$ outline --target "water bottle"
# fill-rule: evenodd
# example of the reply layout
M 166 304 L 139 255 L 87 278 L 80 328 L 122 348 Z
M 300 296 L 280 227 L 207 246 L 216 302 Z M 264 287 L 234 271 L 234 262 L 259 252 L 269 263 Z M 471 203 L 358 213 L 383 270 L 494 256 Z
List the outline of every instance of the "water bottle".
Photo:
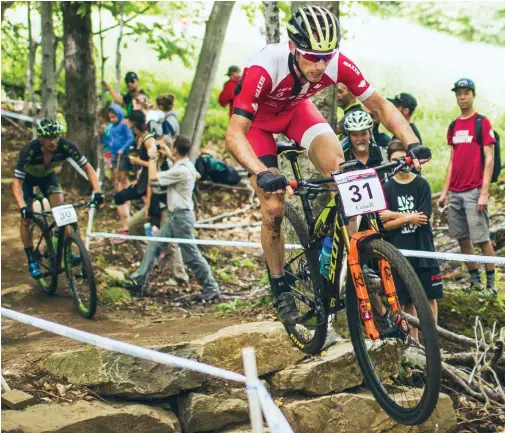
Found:
M 329 272 L 329 268 L 331 260 L 332 248 L 333 241 L 331 237 L 326 236 L 323 241 L 323 246 L 320 257 L 320 273 L 326 278 L 328 278 Z
M 146 236 L 150 237 L 154 237 L 154 235 L 151 224 L 148 222 L 144 224 L 144 227 Z

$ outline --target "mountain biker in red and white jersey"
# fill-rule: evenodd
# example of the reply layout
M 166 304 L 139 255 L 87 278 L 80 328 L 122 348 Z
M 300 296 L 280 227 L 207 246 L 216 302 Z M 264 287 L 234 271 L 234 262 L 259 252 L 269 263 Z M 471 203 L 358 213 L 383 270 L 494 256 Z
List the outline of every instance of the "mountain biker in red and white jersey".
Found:
M 422 146 L 401 113 L 390 103 L 377 93 L 355 64 L 338 50 L 341 37 L 338 19 L 326 8 L 315 6 L 305 6 L 298 9 L 292 16 L 288 24 L 289 42 L 269 45 L 252 55 L 236 90 L 233 112 L 226 136 L 226 144 L 229 151 L 251 175 L 251 181 L 261 203 L 262 221 L 261 241 L 270 273 L 275 306 L 281 321 L 291 326 L 300 319 L 290 287 L 284 275 L 283 264 L 283 242 L 281 232 L 281 225 L 284 213 L 284 197 L 286 190 L 292 198 L 293 193 L 286 180 L 278 171 L 276 144 L 273 134 L 282 133 L 306 149 L 310 160 L 323 175 L 328 176 L 339 168 L 339 164 L 345 160 L 337 136 L 309 98 L 326 87 L 341 81 L 359 98 L 368 109 L 377 113 L 381 122 L 398 137 L 416 158 L 415 164 L 419 169 L 419 159 L 428 160 L 431 156 L 430 150 Z

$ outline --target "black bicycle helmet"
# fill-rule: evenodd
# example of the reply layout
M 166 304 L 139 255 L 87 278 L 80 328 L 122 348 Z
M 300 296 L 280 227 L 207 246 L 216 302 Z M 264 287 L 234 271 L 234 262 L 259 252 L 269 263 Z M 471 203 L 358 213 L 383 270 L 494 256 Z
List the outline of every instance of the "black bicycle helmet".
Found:
M 60 134 L 62 130 L 62 126 L 55 120 L 46 117 L 38 121 L 36 127 L 36 132 L 39 137 L 48 137 L 55 136 Z

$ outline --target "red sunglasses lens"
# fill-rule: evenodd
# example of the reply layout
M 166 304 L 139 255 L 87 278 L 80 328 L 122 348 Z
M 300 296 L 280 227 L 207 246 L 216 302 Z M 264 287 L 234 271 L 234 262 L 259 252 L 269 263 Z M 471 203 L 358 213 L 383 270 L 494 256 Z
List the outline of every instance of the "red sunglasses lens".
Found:
M 334 57 L 336 53 L 332 52 L 333 53 L 323 54 L 299 53 L 303 56 L 302 57 L 311 62 L 316 63 L 322 60 L 325 62 L 329 62 Z

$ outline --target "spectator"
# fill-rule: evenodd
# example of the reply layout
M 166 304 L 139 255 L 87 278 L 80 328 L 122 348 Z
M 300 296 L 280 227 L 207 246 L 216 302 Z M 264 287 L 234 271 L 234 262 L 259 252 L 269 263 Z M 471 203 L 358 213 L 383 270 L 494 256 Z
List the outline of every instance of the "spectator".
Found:
M 342 134 L 344 133 L 344 124 L 345 118 L 347 114 L 357 110 L 359 111 L 363 110 L 362 105 L 358 102 L 356 97 L 349 90 L 345 84 L 341 83 L 337 83 L 337 106 L 343 110 L 344 114 L 343 119 L 337 123 L 337 133 L 341 135 L 340 139 L 344 138 Z
M 359 162 L 357 168 L 374 167 L 378 166 L 382 164 L 382 153 L 379 147 L 373 143 L 372 136 L 373 121 L 371 117 L 366 111 L 354 111 L 349 113 L 344 119 L 344 128 L 349 140 L 349 146 L 344 151 L 344 157 L 347 162 L 355 159 Z
M 422 140 L 421 135 L 415 124 L 411 120 L 413 114 L 417 106 L 417 101 L 411 94 L 402 92 L 393 98 L 386 98 L 391 102 L 395 105 L 395 106 L 401 113 L 410 125 L 414 133 L 417 137 L 419 139 L 419 143 L 422 144 Z
M 478 114 L 473 106 L 476 95 L 474 82 L 470 79 L 462 78 L 457 81 L 453 88 L 461 114 L 447 131 L 447 140 L 451 148 L 451 155 L 442 192 L 437 205 L 449 206 L 448 219 L 450 236 L 457 239 L 463 254 L 475 254 L 474 245 L 478 245 L 485 256 L 494 256 L 495 254 L 490 238 L 489 227 L 489 218 L 487 209 L 489 188 L 494 162 L 494 150 L 495 136 L 490 122 L 486 117 L 481 117 L 481 131 L 482 147 L 476 136 L 476 125 Z M 485 264 L 487 287 L 480 294 L 496 296 L 495 281 L 495 268 L 493 264 Z M 470 290 L 482 290 L 482 284 L 477 264 L 472 262 L 465 262 L 470 275 Z
M 219 96 L 219 101 L 220 105 L 224 107 L 229 105 L 229 116 L 231 117 L 232 113 L 233 101 L 235 97 L 235 88 L 240 80 L 241 74 L 241 69 L 237 66 L 233 65 L 228 68 L 227 76 L 228 74 L 229 79 L 224 85 L 222 90 Z
M 110 122 L 109 115 L 109 107 L 103 107 L 99 113 L 100 126 L 98 132 L 94 135 L 99 136 L 100 141 L 103 146 L 103 151 L 104 169 L 112 169 L 111 158 L 110 144 L 111 140 L 110 133 L 110 128 L 114 125 Z M 114 185 L 114 180 L 111 175 L 111 177 Z
M 128 175 L 131 165 L 128 156 L 128 150 L 130 146 L 134 144 L 134 137 L 131 129 L 123 123 L 123 113 L 121 107 L 116 104 L 112 104 L 108 110 L 109 119 L 112 125 L 109 129 L 110 141 L 109 145 L 111 153 L 111 162 L 112 182 L 115 187 L 116 192 L 128 188 Z
M 129 159 L 132 164 L 139 167 L 137 174 L 137 180 L 129 186 L 114 195 L 114 201 L 117 207 L 122 227 L 121 234 L 129 234 L 128 226 L 129 216 L 129 207 L 125 204 L 129 201 L 141 198 L 147 196 L 148 184 L 148 172 L 149 160 L 148 151 L 156 153 L 156 143 L 152 134 L 148 134 L 145 114 L 138 110 L 133 110 L 128 118 L 130 126 L 137 138 L 137 142 L 135 155 L 130 152 Z M 119 244 L 125 241 L 124 239 L 116 239 L 115 243 Z
M 132 101 L 133 109 L 142 111 L 146 115 L 146 120 L 147 130 L 149 134 L 153 134 L 156 138 L 159 131 L 159 126 L 162 122 L 164 117 L 164 113 L 159 109 L 153 110 L 152 105 L 146 94 L 140 94 L 135 96 Z
M 126 74 L 124 79 L 127 87 L 128 91 L 125 95 L 122 95 L 118 92 L 111 86 L 105 81 L 103 81 L 103 86 L 110 92 L 112 97 L 115 102 L 121 105 L 126 108 L 127 116 L 129 116 L 133 109 L 132 102 L 133 98 L 139 94 L 146 95 L 144 91 L 139 88 L 139 84 L 138 77 L 136 73 L 131 71 Z
M 195 220 L 193 212 L 194 206 L 192 195 L 197 177 L 197 173 L 188 156 L 192 145 L 188 137 L 180 135 L 175 138 L 173 155 L 168 155 L 173 159 L 174 165 L 167 171 L 157 172 L 157 156 L 150 156 L 149 165 L 149 179 L 153 185 L 157 183 L 168 187 L 167 196 L 167 203 L 169 214 L 168 220 L 156 235 L 163 237 L 176 237 L 186 239 L 194 239 L 194 228 Z M 184 261 L 193 273 L 201 286 L 201 294 L 196 296 L 196 300 L 212 300 L 220 297 L 220 292 L 216 281 L 212 275 L 209 265 L 196 245 L 190 244 L 181 244 L 180 247 Z M 126 287 L 137 295 L 142 295 L 145 283 L 153 267 L 156 258 L 165 247 L 163 242 L 150 242 L 139 268 L 127 279 Z
M 387 233 L 387 240 L 400 249 L 408 249 L 435 252 L 432 229 L 429 222 L 432 212 L 431 190 L 428 182 L 423 178 L 411 172 L 408 167 L 396 175 L 385 184 L 384 191 L 389 210 L 380 213 L 380 218 Z M 431 309 L 436 323 L 438 315 L 437 299 L 443 298 L 443 283 L 439 265 L 437 259 L 415 258 L 407 258 L 416 272 L 428 298 Z M 408 292 L 399 279 L 395 278 L 395 283 L 400 305 L 410 314 L 416 316 L 416 311 Z M 398 140 L 392 140 L 388 146 L 387 153 L 389 161 L 397 161 L 406 155 L 405 146 Z M 417 329 L 413 329 L 413 338 L 418 342 L 418 334 Z
M 161 131 L 157 132 L 159 133 L 165 145 L 171 146 L 175 137 L 180 133 L 180 128 L 178 120 L 176 115 L 173 109 L 175 101 L 175 95 L 168 93 L 161 95 L 157 97 L 156 102 L 158 107 L 163 113 L 163 122 L 161 125 Z

